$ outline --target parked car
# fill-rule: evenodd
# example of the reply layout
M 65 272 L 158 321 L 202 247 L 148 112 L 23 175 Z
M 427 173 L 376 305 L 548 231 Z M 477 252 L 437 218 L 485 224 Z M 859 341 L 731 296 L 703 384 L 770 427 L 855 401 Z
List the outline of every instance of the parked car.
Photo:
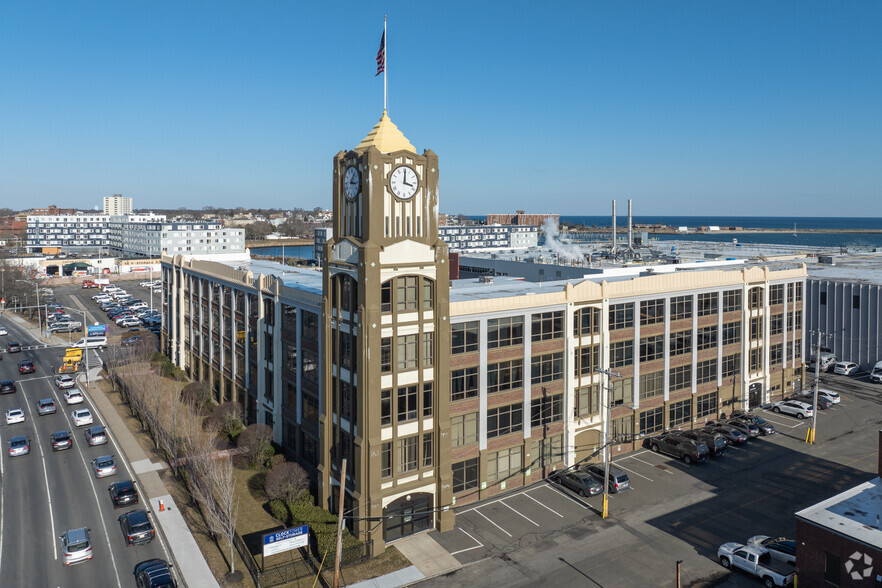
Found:
M 740 445 L 746 443 L 748 439 L 746 434 L 731 426 L 722 424 L 716 424 L 712 425 L 708 425 L 702 429 L 721 434 L 729 445 Z
M 0 384 L 0 394 L 8 394 L 16 392 L 16 388 L 15 383 L 11 380 L 3 380 Z
M 87 409 L 78 409 L 71 412 L 71 418 L 73 419 L 75 426 L 80 427 L 80 426 L 91 425 L 93 422 L 93 418 L 90 411 Z
M 664 433 L 649 438 L 648 442 L 651 450 L 657 453 L 661 452 L 683 460 L 687 464 L 708 462 L 710 454 L 708 446 L 704 442 L 700 442 L 672 433 Z
M 820 389 L 818 391 L 818 397 L 820 398 L 822 397 L 830 401 L 831 404 L 839 404 L 841 400 L 840 395 L 836 392 L 830 390 Z
M 6 410 L 6 421 L 7 425 L 13 424 L 22 423 L 26 421 L 26 416 L 24 411 L 20 408 L 14 408 Z
M 108 439 L 105 427 L 100 425 L 96 425 L 88 428 L 84 433 L 88 446 L 96 446 L 108 443 Z
M 127 546 L 140 545 L 149 543 L 155 538 L 155 531 L 153 525 L 149 519 L 147 511 L 138 509 L 125 513 L 118 518 Z
M 26 455 L 30 453 L 30 438 L 23 436 L 14 436 L 9 439 L 8 446 L 9 456 L 12 457 Z
M 124 346 L 132 346 L 136 344 L 140 341 L 140 336 L 136 335 L 122 340 L 121 344 Z
M 8 345 L 8 352 L 11 353 L 17 353 L 22 351 L 22 349 L 20 343 L 16 342 L 10 342 Z
M 676 434 L 697 442 L 702 442 L 706 444 L 709 450 L 711 457 L 717 457 L 723 455 L 728 444 L 723 435 L 705 430 L 701 429 L 692 430 L 677 431 Z
M 113 455 L 107 455 L 103 456 L 100 456 L 92 460 L 91 464 L 96 478 L 102 478 L 111 476 L 116 474 L 117 469 Z
M 36 371 L 35 364 L 30 360 L 25 360 L 18 363 L 19 374 L 26 374 L 33 373 Z
M 757 535 L 747 539 L 747 544 L 758 545 L 768 550 L 773 557 L 785 562 L 795 565 L 796 559 L 796 541 L 782 537 L 772 537 L 764 535 Z
M 36 403 L 38 415 L 42 416 L 45 415 L 54 414 L 56 411 L 56 405 L 52 399 L 42 399 Z
M 760 434 L 764 436 L 774 434 L 776 431 L 773 425 L 760 416 L 742 411 L 741 410 L 732 412 L 730 420 L 737 419 L 754 425 L 758 427 Z
M 738 543 L 730 542 L 720 546 L 718 550 L 718 557 L 721 564 L 728 569 L 735 568 L 740 569 L 761 579 L 764 585 L 768 588 L 779 586 L 789 586 L 793 583 L 794 567 L 784 563 L 773 560 L 768 550 L 756 545 L 743 545 Z
M 610 493 L 618 493 L 630 489 L 630 480 L 628 474 L 624 470 L 610 463 L 609 468 L 608 484 Z M 587 464 L 579 468 L 591 474 L 601 481 L 604 479 L 605 469 L 603 464 Z
M 593 496 L 603 492 L 603 486 L 595 477 L 587 472 L 579 470 L 566 470 L 556 472 L 549 477 L 555 483 L 569 488 L 583 497 L 588 496 Z
M 56 376 L 55 381 L 55 385 L 60 389 L 69 389 L 75 387 L 75 382 L 73 378 L 69 375 L 62 375 Z
M 69 432 L 66 430 L 62 430 L 51 434 L 50 439 L 52 448 L 57 451 L 61 450 L 70 449 L 72 446 L 72 439 Z
M 65 566 L 74 564 L 89 560 L 93 557 L 93 552 L 89 536 L 90 529 L 84 527 L 66 531 L 60 537 L 62 544 L 63 562 Z
M 164 560 L 157 558 L 138 563 L 134 569 L 134 574 L 137 588 L 177 588 L 177 584 L 171 572 L 172 565 Z
M 842 361 L 836 363 L 834 367 L 834 373 L 842 375 L 852 375 L 858 372 L 860 369 L 859 365 L 853 362 Z
M 129 480 L 115 482 L 108 487 L 109 494 L 115 509 L 120 507 L 127 506 L 139 503 L 139 496 L 134 481 Z
M 138 326 L 142 323 L 135 317 L 131 316 L 116 321 L 119 326 L 126 328 L 131 327 Z
M 784 400 L 773 403 L 772 408 L 773 412 L 787 414 L 795 416 L 799 419 L 804 419 L 813 415 L 813 410 L 812 405 L 804 402 L 793 400 Z
M 819 368 L 821 372 L 829 372 L 839 360 L 837 358 L 834 354 L 827 352 L 822 352 L 820 355 L 820 366 Z M 807 370 L 808 371 L 814 372 L 816 368 L 816 359 L 814 354 L 812 354 L 809 359 Z
M 870 374 L 869 378 L 871 382 L 882 383 L 882 361 L 878 361 L 874 366 Z
M 761 431 L 758 426 L 750 422 L 736 418 L 732 418 L 724 422 L 725 425 L 735 428 L 747 435 L 748 439 L 753 439 L 758 437 L 761 435 Z

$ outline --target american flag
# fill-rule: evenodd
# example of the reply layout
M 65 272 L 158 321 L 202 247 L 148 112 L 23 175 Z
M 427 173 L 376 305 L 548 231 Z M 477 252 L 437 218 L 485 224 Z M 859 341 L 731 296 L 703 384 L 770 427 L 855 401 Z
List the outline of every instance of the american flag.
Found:
M 385 71 L 385 52 L 386 48 L 385 35 L 385 30 L 384 30 L 381 41 L 378 53 L 376 58 L 377 64 L 377 71 L 375 76 Z

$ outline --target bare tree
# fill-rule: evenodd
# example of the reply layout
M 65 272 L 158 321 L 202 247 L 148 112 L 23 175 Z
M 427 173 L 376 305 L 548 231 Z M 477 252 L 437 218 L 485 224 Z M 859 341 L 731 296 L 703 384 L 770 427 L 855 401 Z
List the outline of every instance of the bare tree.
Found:
M 285 462 L 274 467 L 267 475 L 265 483 L 265 490 L 267 495 L 270 500 L 281 499 L 287 502 L 295 502 L 309 486 L 309 477 L 307 473 L 299 464 L 292 462 Z
M 195 469 L 201 473 L 193 485 L 196 496 L 206 518 L 208 525 L 212 532 L 220 536 L 226 541 L 229 551 L 229 564 L 231 573 L 235 571 L 234 548 L 233 539 L 235 534 L 239 503 L 233 471 L 232 459 L 228 456 L 215 458 L 212 454 L 204 454 L 196 458 L 197 464 Z
M 243 428 L 244 411 L 241 404 L 232 401 L 228 401 L 216 406 L 211 415 L 211 420 L 215 422 L 218 427 L 221 434 L 231 438 Z
M 187 424 L 188 419 L 198 419 L 191 411 L 190 407 L 183 402 L 177 393 L 177 383 L 166 381 L 162 394 L 163 407 L 159 416 L 157 430 L 162 448 L 165 452 L 175 477 L 179 476 L 179 463 L 185 452 L 185 433 L 188 429 Z
M 273 431 L 270 426 L 263 424 L 251 424 L 238 436 L 238 446 L 242 449 L 242 453 L 250 465 L 255 466 L 262 466 L 265 461 L 269 456 L 272 449 L 271 442 L 273 435 Z

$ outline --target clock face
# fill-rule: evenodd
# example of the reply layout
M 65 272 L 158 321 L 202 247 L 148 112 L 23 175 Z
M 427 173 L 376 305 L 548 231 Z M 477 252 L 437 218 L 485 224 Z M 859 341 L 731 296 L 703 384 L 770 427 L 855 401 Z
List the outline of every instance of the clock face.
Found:
M 400 199 L 410 199 L 416 192 L 419 186 L 419 181 L 415 171 L 411 168 L 407 166 L 400 166 L 393 170 L 390 176 L 390 189 L 395 196 Z
M 349 166 L 344 175 L 344 189 L 346 196 L 350 199 L 354 199 L 357 195 L 359 191 L 359 173 L 355 167 Z

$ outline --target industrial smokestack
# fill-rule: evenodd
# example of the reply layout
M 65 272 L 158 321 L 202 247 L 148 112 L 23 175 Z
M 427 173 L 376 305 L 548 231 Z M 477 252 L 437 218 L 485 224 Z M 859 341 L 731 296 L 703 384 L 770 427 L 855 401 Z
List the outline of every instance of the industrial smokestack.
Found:
M 612 201 L 612 246 L 611 253 L 616 254 L 616 201 L 614 198 Z
M 629 251 L 633 250 L 633 242 L 632 219 L 632 200 L 628 198 L 628 247 Z

